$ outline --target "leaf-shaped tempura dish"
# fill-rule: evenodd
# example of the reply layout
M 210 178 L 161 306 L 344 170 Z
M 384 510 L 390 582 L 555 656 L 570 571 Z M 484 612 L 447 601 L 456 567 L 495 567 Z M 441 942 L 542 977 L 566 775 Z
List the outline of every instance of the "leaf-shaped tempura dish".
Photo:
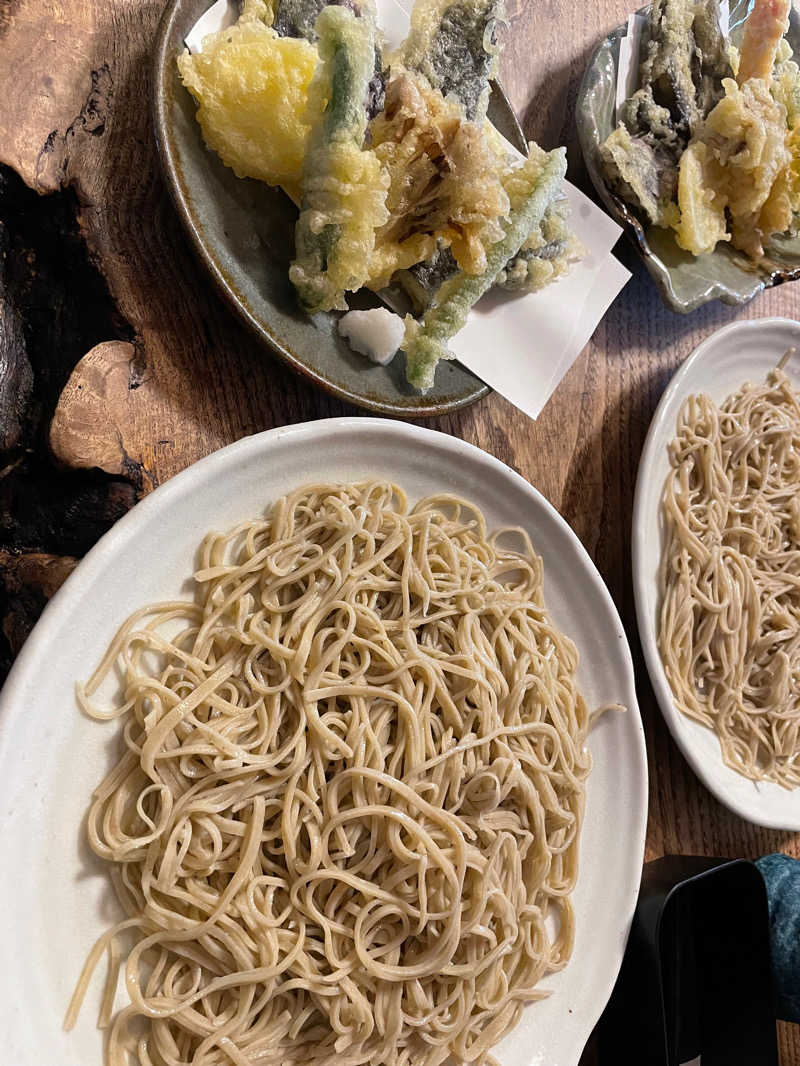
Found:
M 580 87 L 576 107 L 576 122 L 584 160 L 598 195 L 609 212 L 623 227 L 635 245 L 666 304 L 676 312 L 687 313 L 716 298 L 733 305 L 745 304 L 763 289 L 800 278 L 800 237 L 773 236 L 765 246 L 765 258 L 756 266 L 742 253 L 723 243 L 718 244 L 713 252 L 695 256 L 679 248 L 672 230 L 648 224 L 609 187 L 600 163 L 600 147 L 614 130 L 616 123 L 615 107 L 620 41 L 626 34 L 627 26 L 621 26 L 598 44 L 588 65 Z M 730 14 L 731 40 L 736 45 L 741 39 L 743 23 L 748 11 L 748 0 L 732 3 Z M 792 8 L 787 38 L 796 59 L 800 58 L 800 15 Z M 649 15 L 649 5 L 640 12 Z

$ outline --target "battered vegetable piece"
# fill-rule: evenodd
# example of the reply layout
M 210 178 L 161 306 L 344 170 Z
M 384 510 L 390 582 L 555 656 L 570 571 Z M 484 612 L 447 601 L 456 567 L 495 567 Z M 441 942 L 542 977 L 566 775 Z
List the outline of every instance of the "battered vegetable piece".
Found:
M 645 47 L 645 56 L 640 69 L 640 88 L 623 108 L 623 120 L 632 132 L 650 133 L 670 143 L 684 144 L 722 94 L 720 81 L 732 73 L 727 45 L 719 27 L 719 0 L 654 0 L 651 10 Z
M 430 307 L 438 290 L 443 283 L 458 272 L 458 266 L 449 247 L 439 243 L 432 255 L 423 262 L 419 262 L 408 269 L 399 271 L 393 280 L 400 285 L 411 303 L 415 315 L 420 316 Z
M 649 106 L 651 100 L 658 108 L 667 108 L 676 137 L 686 140 L 700 119 L 696 95 L 696 89 L 692 74 L 692 66 L 696 59 L 696 44 L 693 29 L 695 6 L 693 0 L 653 0 L 649 22 L 645 56 L 640 69 L 640 88 L 634 96 L 636 115 L 640 117 L 642 104 Z M 623 119 L 629 126 L 628 117 L 634 109 L 629 101 L 623 111 Z M 711 4 L 718 15 L 718 2 Z
M 681 246 L 697 255 L 712 248 L 713 230 L 696 229 L 684 217 L 688 210 L 689 189 L 696 200 L 695 179 L 684 181 L 684 166 L 688 167 L 702 145 L 704 166 L 696 177 L 704 190 L 713 194 L 714 211 L 728 213 L 732 245 L 755 260 L 763 256 L 763 242 L 771 233 L 787 231 L 792 221 L 788 173 L 792 159 L 786 144 L 786 108 L 771 95 L 769 82 L 755 77 L 745 81 L 740 88 L 732 78 L 724 81 L 725 96 L 709 115 L 690 152 L 685 153 L 681 165 L 682 182 L 680 192 L 681 223 L 678 235 Z
M 645 45 L 645 55 L 640 68 L 640 87 L 620 110 L 621 123 L 600 148 L 601 163 L 610 185 L 622 199 L 643 211 L 649 222 L 661 226 L 675 224 L 679 160 L 690 138 L 722 94 L 722 79 L 732 74 L 727 46 L 719 28 L 719 0 L 655 0 L 652 6 Z
M 699 142 L 692 142 L 681 157 L 678 197 L 680 212 L 674 225 L 678 246 L 696 255 L 712 251 L 719 241 L 729 241 L 730 237 L 726 230 L 726 198 L 716 186 L 718 179 L 718 165 L 706 145 Z
M 280 36 L 301 37 L 311 42 L 316 42 L 315 22 L 323 8 L 329 5 L 329 0 L 274 0 L 274 8 L 273 28 Z M 383 108 L 385 89 L 385 77 L 382 67 L 382 57 L 380 48 L 376 42 L 374 53 L 374 70 L 368 87 L 365 105 L 369 117 L 373 117 Z M 358 0 L 330 0 L 333 5 L 341 5 L 347 7 L 357 15 L 362 14 L 362 3 Z
M 677 154 L 668 145 L 651 136 L 633 136 L 625 125 L 620 124 L 600 147 L 600 155 L 606 179 L 622 199 L 643 211 L 650 222 L 660 226 L 668 226 L 673 216 L 678 184 Z
M 363 147 L 367 121 L 365 102 L 374 62 L 375 32 L 374 11 L 365 7 L 360 18 L 344 7 L 330 6 L 323 9 L 316 22 L 320 62 L 309 96 L 314 109 L 322 99 L 328 101 L 313 129 L 303 169 L 301 212 L 295 230 L 296 258 L 288 273 L 307 312 L 345 308 L 344 291 L 360 289 L 367 280 L 376 231 L 389 217 L 385 205 L 388 181 L 374 152 Z
M 536 292 L 567 274 L 571 266 L 582 258 L 583 248 L 568 226 L 569 204 L 563 196 L 552 203 L 519 250 L 498 273 L 494 286 L 512 292 Z M 425 262 L 399 272 L 393 280 L 399 283 L 411 302 L 415 314 L 420 315 L 430 307 L 440 286 L 458 272 L 458 265 L 449 248 L 439 246 L 434 254 Z
M 786 108 L 787 131 L 786 144 L 791 156 L 791 162 L 786 176 L 791 210 L 795 217 L 800 211 L 800 67 L 791 58 L 791 49 L 784 39 L 778 51 L 778 63 L 774 72 L 771 87 L 773 97 Z M 797 219 L 792 219 L 794 228 Z
M 715 155 L 726 171 L 723 186 L 726 190 L 731 223 L 733 244 L 755 259 L 763 254 L 762 243 L 770 234 L 787 230 L 793 220 L 786 187 L 787 172 L 791 163 L 791 155 L 786 144 L 787 125 L 785 107 L 772 97 L 768 81 L 751 77 L 738 90 L 732 80 L 725 83 L 726 96 L 708 118 L 704 138 L 714 146 Z
M 252 3 L 235 26 L 205 38 L 203 53 L 193 54 L 186 52 L 178 57 L 178 68 L 183 82 L 198 104 L 196 115 L 206 143 L 240 177 L 248 177 L 293 189 L 298 188 L 314 110 L 307 97 L 317 61 L 316 49 L 304 40 L 282 39 L 262 21 L 254 17 Z
M 273 27 L 279 35 L 290 37 L 301 37 L 312 42 L 316 40 L 315 24 L 318 17 L 324 7 L 328 6 L 329 0 L 274 0 L 274 10 Z M 348 5 L 355 11 L 355 5 Z
M 259 21 L 268 26 L 272 26 L 274 18 L 274 0 L 242 0 L 240 7 L 241 12 L 238 21 L 239 25 L 249 21 Z
M 780 96 L 790 103 L 789 81 L 791 70 L 784 70 L 784 81 L 772 81 L 773 68 L 781 39 L 788 25 L 789 0 L 757 0 L 746 23 L 736 81 L 729 77 L 723 81 L 724 97 L 714 107 L 682 157 L 678 200 L 681 214 L 676 230 L 679 245 L 696 255 L 713 249 L 717 242 L 726 238 L 726 222 L 732 245 L 756 261 L 763 256 L 763 243 L 770 234 L 787 230 L 791 227 L 797 194 L 792 168 L 787 107 Z
M 433 384 L 435 368 L 439 360 L 454 357 L 447 347 L 448 340 L 464 326 L 470 309 L 492 285 L 508 261 L 516 255 L 524 242 L 539 223 L 556 196 L 566 173 L 566 151 L 562 147 L 547 154 L 534 144 L 530 144 L 530 156 L 514 171 L 506 185 L 511 207 L 503 238 L 490 247 L 487 257 L 487 268 L 483 275 L 473 276 L 460 272 L 442 284 L 431 307 L 420 322 L 407 315 L 404 346 L 407 358 L 407 377 L 410 383 L 424 391 Z
M 771 90 L 774 97 L 783 104 L 787 112 L 787 122 L 789 129 L 794 129 L 800 120 L 800 69 L 797 64 L 792 58 L 791 48 L 784 38 L 777 51 L 776 58 L 776 64 L 773 71 Z
M 692 72 L 696 90 L 697 106 L 701 116 L 706 116 L 723 96 L 722 81 L 732 73 L 730 51 L 726 40 L 722 33 L 719 18 L 719 4 L 705 4 L 696 5 L 693 26 L 696 48 L 696 55 L 699 60 L 699 70 Z
M 498 52 L 494 38 L 494 23 L 503 16 L 504 0 L 417 0 L 412 11 L 410 31 L 398 57 L 406 69 L 422 73 L 433 87 L 439 90 L 443 96 L 453 96 L 460 102 L 467 120 L 485 119 L 489 94 L 489 80 L 497 74 Z
M 373 149 L 389 175 L 390 185 L 387 200 L 389 219 L 377 234 L 370 286 L 377 289 L 385 285 L 394 271 L 429 257 L 439 243 L 449 246 L 460 268 L 471 274 L 483 274 L 486 263 L 486 247 L 503 236 L 501 220 L 508 212 L 509 200 L 501 182 L 506 160 L 496 154 L 486 135 L 484 125 L 465 120 L 457 102 L 445 99 L 420 75 L 393 67 L 387 90 L 385 110 L 369 125 Z M 407 252 L 411 249 L 424 255 L 410 261 Z M 426 235 L 426 243 L 417 240 L 421 234 Z
M 583 247 L 568 227 L 569 205 L 567 199 L 563 197 L 552 203 L 514 257 L 509 260 L 498 275 L 495 284 L 508 291 L 537 291 L 568 273 L 570 266 L 580 259 L 583 253 Z

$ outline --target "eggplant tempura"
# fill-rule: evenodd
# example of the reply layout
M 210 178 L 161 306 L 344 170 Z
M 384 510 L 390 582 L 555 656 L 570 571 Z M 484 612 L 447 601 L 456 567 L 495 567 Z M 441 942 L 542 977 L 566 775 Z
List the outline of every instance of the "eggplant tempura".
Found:
M 207 37 L 200 54 L 179 56 L 181 78 L 198 103 L 197 117 L 207 144 L 238 174 L 283 187 L 299 207 L 290 277 L 305 311 L 346 310 L 346 293 L 363 288 L 405 290 L 414 313 L 406 318 L 407 377 L 420 390 L 430 388 L 438 359 L 452 357 L 447 345 L 477 298 L 494 285 L 517 291 L 535 291 L 565 274 L 582 252 L 567 223 L 568 211 L 562 188 L 565 166 L 563 150 L 546 153 L 531 143 L 529 158 L 520 161 L 486 119 L 491 79 L 496 75 L 499 52 L 494 27 L 502 16 L 502 0 L 419 0 L 412 13 L 408 37 L 396 53 L 383 53 L 373 0 L 346 0 L 342 4 L 313 0 L 247 0 L 234 27 Z
M 622 107 L 618 126 L 600 148 L 601 163 L 611 187 L 621 198 L 639 210 L 646 222 L 674 230 L 678 245 L 696 256 L 712 250 L 723 241 L 755 262 L 764 256 L 764 242 L 773 234 L 796 231 L 800 200 L 800 74 L 784 36 L 788 27 L 790 0 L 756 0 L 746 22 L 741 50 L 732 49 L 719 30 L 719 0 L 656 0 L 652 6 L 640 72 L 640 87 Z

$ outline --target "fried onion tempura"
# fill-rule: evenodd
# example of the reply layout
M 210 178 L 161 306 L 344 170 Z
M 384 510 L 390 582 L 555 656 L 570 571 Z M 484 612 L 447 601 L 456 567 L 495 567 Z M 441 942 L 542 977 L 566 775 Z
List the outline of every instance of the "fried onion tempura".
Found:
M 390 217 L 376 237 L 376 261 L 371 283 L 375 287 L 386 285 L 393 271 L 428 258 L 440 243 L 450 247 L 460 269 L 471 274 L 481 274 L 486 268 L 486 248 L 503 236 L 501 220 L 509 211 L 509 201 L 501 180 L 508 163 L 491 149 L 482 125 L 466 120 L 458 104 L 433 90 L 422 76 L 396 68 L 387 87 L 385 110 L 371 124 L 373 150 L 385 167 L 391 181 L 387 201 Z M 419 236 L 425 235 L 424 255 L 409 261 L 408 248 L 424 249 Z
M 505 264 L 516 256 L 530 233 L 536 230 L 557 196 L 566 172 L 566 150 L 562 148 L 547 153 L 531 142 L 528 157 L 522 165 L 514 170 L 506 185 L 511 207 L 502 239 L 490 248 L 486 270 L 483 275 L 473 276 L 460 272 L 441 284 L 431 305 L 420 322 L 407 315 L 404 347 L 406 352 L 408 381 L 424 391 L 432 385 L 435 368 L 439 360 L 454 358 L 448 347 L 449 339 L 462 328 L 470 310 L 481 296 L 491 288 Z

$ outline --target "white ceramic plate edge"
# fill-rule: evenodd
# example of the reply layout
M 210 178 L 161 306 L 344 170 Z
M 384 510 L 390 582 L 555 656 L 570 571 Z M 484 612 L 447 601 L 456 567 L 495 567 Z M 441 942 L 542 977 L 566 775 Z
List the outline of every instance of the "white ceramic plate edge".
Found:
M 496 477 L 510 481 L 545 511 L 584 563 L 594 586 L 616 624 L 615 635 L 621 643 L 619 648 L 624 674 L 619 677 L 619 690 L 633 722 L 632 734 L 638 760 L 630 768 L 634 795 L 642 801 L 630 816 L 634 829 L 625 857 L 625 879 L 631 890 L 625 899 L 615 899 L 617 939 L 616 948 L 608 957 L 607 977 L 603 986 L 596 986 L 591 1004 L 582 1004 L 582 1012 L 558 1049 L 557 1058 L 547 1059 L 550 1066 L 574 1066 L 611 993 L 621 961 L 636 902 L 644 849 L 647 813 L 647 771 L 644 736 L 636 698 L 633 665 L 623 627 L 612 598 L 583 545 L 551 504 L 528 482 L 496 458 L 459 439 L 442 433 L 392 420 L 344 417 L 281 427 L 243 439 L 212 454 L 178 474 L 150 494 L 110 529 L 86 556 L 45 609 L 40 620 L 17 659 L 0 694 L 0 767 L 10 755 L 7 746 L 15 717 L 24 711 L 24 701 L 18 698 L 31 683 L 31 672 L 72 604 L 101 572 L 108 558 L 125 549 L 142 522 L 206 478 L 215 467 L 222 469 L 252 451 L 257 454 L 267 440 L 276 440 L 289 436 L 310 443 L 326 427 L 359 432 L 375 431 L 396 434 L 398 439 L 426 439 L 455 457 L 468 456 Z M 16 1063 L 12 1066 L 33 1066 L 29 1063 Z
M 784 318 L 771 317 L 759 319 L 732 322 L 710 334 L 693 351 L 673 375 L 654 412 L 641 454 L 636 480 L 632 518 L 632 548 L 631 555 L 635 606 L 640 640 L 652 687 L 671 735 L 694 772 L 709 791 L 725 806 L 743 819 L 770 829 L 795 832 L 800 830 L 800 815 L 794 818 L 768 813 L 756 799 L 758 792 L 753 784 L 753 802 L 743 801 L 720 786 L 715 774 L 724 765 L 718 753 L 716 764 L 704 762 L 690 738 L 697 730 L 705 731 L 705 727 L 686 718 L 675 706 L 657 646 L 653 620 L 649 615 L 645 589 L 651 579 L 645 569 L 648 529 L 644 484 L 659 459 L 659 438 L 667 420 L 671 419 L 670 438 L 674 437 L 677 396 L 683 398 L 698 387 L 689 387 L 698 365 L 720 342 L 739 333 L 752 333 L 773 328 L 791 327 L 797 333 L 800 346 L 800 323 Z M 661 550 L 661 535 L 659 531 L 659 554 Z M 792 795 L 781 789 L 783 796 Z M 659 499 L 663 484 L 659 485 Z

